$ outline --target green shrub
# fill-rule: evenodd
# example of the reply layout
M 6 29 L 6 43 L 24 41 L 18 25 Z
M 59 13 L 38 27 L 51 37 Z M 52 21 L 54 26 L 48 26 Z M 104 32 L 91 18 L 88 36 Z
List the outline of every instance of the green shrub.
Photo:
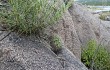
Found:
M 5 23 L 10 27 L 8 28 L 13 29 L 19 32 L 27 34 L 27 33 L 32 34 L 30 33 L 34 33 L 40 30 L 41 30 L 49 25 L 50 25 L 56 22 L 60 18 L 62 14 L 70 5 L 71 4 L 65 5 L 64 3 L 60 3 L 60 0 L 49 0 L 51 1 L 47 0 L 9 0 L 8 3 L 10 7 L 10 10 L 3 12 L 5 11 L 1 12 L 0 13 L 0 17 L 1 17 L 6 21 Z
M 96 42 L 92 40 L 93 41 L 91 41 L 87 44 L 87 48 L 83 49 L 81 59 L 84 64 L 89 68 L 92 68 L 94 70 L 110 70 L 110 55 L 108 51 L 102 46 L 98 45 L 97 44 Z
M 51 36 L 50 40 L 50 44 L 52 48 L 52 50 L 56 53 L 58 53 L 61 49 L 62 47 L 62 43 L 60 37 L 58 35 L 54 35 L 52 36 Z

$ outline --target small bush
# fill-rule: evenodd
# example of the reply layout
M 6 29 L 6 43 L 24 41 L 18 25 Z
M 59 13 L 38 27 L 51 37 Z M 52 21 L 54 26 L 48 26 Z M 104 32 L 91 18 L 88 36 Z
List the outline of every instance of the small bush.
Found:
M 103 47 L 96 44 L 96 42 L 92 40 L 93 41 L 91 41 L 87 44 L 87 48 L 83 49 L 81 59 L 84 64 L 90 69 L 91 68 L 94 70 L 110 70 L 110 55 L 108 51 Z
M 105 18 L 108 18 L 106 17 L 110 15 L 110 12 L 108 11 L 104 11 L 106 12 L 102 12 L 99 17 L 101 20 L 108 20 Z
M 60 37 L 58 35 L 54 35 L 52 36 L 51 36 L 50 40 L 50 44 L 52 48 L 52 50 L 56 53 L 58 53 L 61 49 L 62 47 L 62 43 Z
M 102 14 L 98 17 L 102 20 L 106 20 L 106 15 L 102 15 Z
M 8 5 L 10 6 L 10 10 L 3 12 L 5 11 L 1 12 L 0 13 L 0 17 L 1 17 L 6 21 L 5 23 L 10 27 L 8 28 L 13 29 L 19 32 L 27 34 L 27 33 L 32 34 L 30 33 L 34 33 L 38 31 L 38 33 L 40 29 L 41 30 L 49 25 L 50 25 L 56 22 L 61 16 L 64 11 L 68 8 L 70 4 L 66 5 L 62 2 L 61 4 L 60 0 L 54 0 L 56 1 L 52 0 L 8 0 Z

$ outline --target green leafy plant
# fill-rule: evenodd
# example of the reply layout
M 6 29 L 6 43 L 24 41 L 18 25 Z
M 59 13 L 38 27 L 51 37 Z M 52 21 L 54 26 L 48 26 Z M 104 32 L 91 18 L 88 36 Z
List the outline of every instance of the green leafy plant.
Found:
M 91 61 L 94 54 L 96 48 L 96 44 L 95 41 L 90 41 L 89 43 L 88 41 L 87 48 L 82 49 L 82 57 L 81 55 L 82 59 L 81 57 L 82 63 L 83 61 L 85 65 L 89 68 L 90 68 Z
M 89 69 L 94 70 L 109 70 L 110 68 L 110 60 L 109 62 L 110 58 L 110 55 L 108 51 L 102 46 L 98 45 L 97 44 L 96 42 L 92 40 L 93 41 L 91 41 L 87 44 L 87 48 L 83 49 L 81 59 L 82 61 Z
M 7 21 L 5 23 L 10 27 L 8 28 L 13 29 L 21 33 L 29 34 L 38 32 L 43 29 L 49 25 L 53 24 L 54 23 L 59 20 L 59 19 L 66 9 L 67 10 L 70 5 L 70 4 L 65 5 L 63 2 L 61 4 L 60 0 L 54 0 L 56 1 L 52 0 L 8 0 L 8 4 L 10 7 L 11 8 L 7 11 L 0 12 L 0 17 L 3 17 L 1 18 L 5 20 L 3 21 Z

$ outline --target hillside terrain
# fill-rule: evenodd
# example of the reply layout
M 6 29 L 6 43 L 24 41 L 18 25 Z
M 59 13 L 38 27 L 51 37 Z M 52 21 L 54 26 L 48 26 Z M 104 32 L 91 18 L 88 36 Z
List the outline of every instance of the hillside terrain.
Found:
M 101 20 L 96 16 L 87 10 L 87 7 L 83 5 L 76 3 L 75 3 L 66 11 L 65 12 L 61 18 L 57 23 L 47 27 L 48 28 L 45 28 L 44 34 L 47 36 L 52 36 L 50 35 L 56 34 L 60 37 L 63 45 L 62 44 L 62 49 L 57 53 L 53 52 L 50 47 L 52 47 L 48 41 L 50 40 L 43 38 L 44 36 L 40 38 L 36 35 L 24 36 L 20 35 L 15 32 L 4 31 L 3 28 L 2 23 L 0 26 L 0 39 L 1 39 L 7 35 L 8 34 L 9 34 L 7 37 L 0 41 L 0 70 L 88 70 L 86 66 L 81 62 L 81 48 L 85 47 L 87 43 L 91 40 L 95 40 L 96 42 L 106 46 L 108 47 L 106 47 L 109 51 L 110 39 L 110 28 L 109 21 L 103 21 Z

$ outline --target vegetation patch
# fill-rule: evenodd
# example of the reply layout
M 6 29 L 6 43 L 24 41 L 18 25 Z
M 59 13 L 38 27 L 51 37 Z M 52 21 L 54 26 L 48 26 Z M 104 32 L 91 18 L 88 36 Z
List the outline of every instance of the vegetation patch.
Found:
M 101 20 L 107 20 L 107 16 L 110 16 L 110 11 L 104 11 L 106 12 L 102 12 L 99 17 Z
M 62 48 L 62 44 L 61 39 L 58 35 L 54 35 L 50 37 L 50 43 L 52 50 L 57 54 Z
M 97 43 L 95 41 L 91 40 L 87 45 L 87 47 L 86 48 L 82 50 L 82 54 L 81 59 L 82 61 L 89 69 L 94 70 L 110 70 L 110 54 L 103 46 L 99 45 L 97 45 Z
M 13 30 L 13 29 L 20 33 L 29 34 L 30 34 L 34 33 L 39 32 L 46 27 L 54 23 L 59 20 L 60 16 L 61 17 L 65 10 L 67 10 L 70 5 L 71 4 L 68 4 L 73 2 L 69 2 L 66 6 L 63 2 L 60 2 L 60 0 L 8 0 L 8 4 L 10 8 L 10 10 L 9 8 L 7 12 L 7 9 L 1 11 L 0 14 L 0 18 L 1 16 L 0 20 L 4 20 L 5 24 L 7 24 L 9 28 L 9 29 Z

